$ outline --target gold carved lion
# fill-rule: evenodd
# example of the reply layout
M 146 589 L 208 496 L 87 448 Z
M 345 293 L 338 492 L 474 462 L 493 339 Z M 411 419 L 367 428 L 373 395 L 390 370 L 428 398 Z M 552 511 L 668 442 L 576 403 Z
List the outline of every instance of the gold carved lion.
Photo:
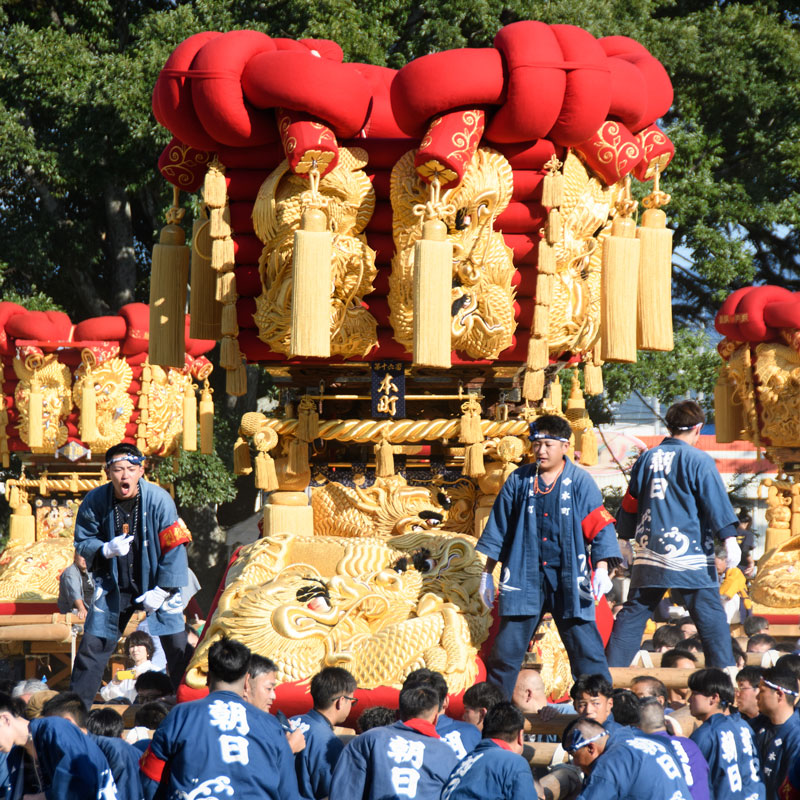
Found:
M 800 537 L 796 535 L 759 562 L 757 575 L 751 589 L 751 597 L 756 602 L 772 608 L 795 608 L 800 606 Z
M 760 432 L 763 437 L 770 440 L 774 447 L 800 447 L 800 356 L 794 348 L 779 343 L 763 343 L 756 346 L 756 359 L 754 371 L 757 382 L 757 390 L 761 408 L 761 421 Z
M 176 451 L 183 429 L 183 399 L 186 386 L 191 384 L 193 377 L 182 370 L 174 368 L 165 369 L 156 365 L 148 365 L 151 372 L 151 379 L 148 396 L 145 440 L 147 453 L 165 455 Z
M 352 672 L 361 688 L 399 687 L 409 672 L 422 666 L 442 672 L 452 693 L 468 688 L 477 676 L 476 655 L 489 630 L 491 616 L 480 601 L 478 591 L 483 558 L 466 539 L 439 533 L 409 533 L 384 541 L 375 538 L 349 539 L 327 536 L 303 537 L 281 532 L 244 547 L 228 574 L 226 585 L 206 636 L 194 654 L 187 676 L 189 686 L 199 688 L 206 685 L 208 647 L 224 635 L 237 639 L 254 651 L 276 661 L 280 681 L 306 680 L 326 665 L 342 666 Z
M 478 148 L 460 184 L 442 195 L 442 202 L 452 207 L 452 212 L 442 217 L 448 228 L 448 239 L 453 243 L 453 272 L 451 337 L 453 348 L 475 358 L 496 359 L 502 351 L 511 345 L 516 326 L 514 315 L 513 252 L 505 245 L 502 233 L 493 229 L 497 218 L 510 203 L 513 187 L 512 169 L 504 156 L 488 148 Z M 390 189 L 395 250 L 389 284 L 390 321 L 397 341 L 411 352 L 413 339 L 414 245 L 422 236 L 421 219 L 413 213 L 416 206 L 424 205 L 428 197 L 428 187 L 418 176 L 414 166 L 414 150 L 400 158 L 392 171 Z
M 42 398 L 42 423 L 43 427 L 42 446 L 30 449 L 35 453 L 51 453 L 66 442 L 69 433 L 64 421 L 69 414 L 72 406 L 71 375 L 68 365 L 59 363 L 56 353 L 42 355 L 29 355 L 25 359 L 15 358 L 13 364 L 18 381 L 15 393 L 15 405 L 19 413 L 17 426 L 21 440 L 28 444 L 30 439 L 29 416 L 29 402 L 32 379 L 39 382 Z
M 341 148 L 338 166 L 320 179 L 319 190 L 326 203 L 323 209 L 328 219 L 328 228 L 332 233 L 331 354 L 345 357 L 366 355 L 377 343 L 377 321 L 361 303 L 364 296 L 372 291 L 372 282 L 376 276 L 375 253 L 368 245 L 363 231 L 371 218 L 375 207 L 374 189 L 363 169 L 367 163 L 367 153 L 359 148 Z M 290 337 L 294 234 L 300 225 L 309 180 L 290 173 L 288 161 L 284 160 L 262 184 L 253 208 L 254 230 L 264 245 L 259 262 L 259 272 L 263 289 L 257 299 L 254 317 L 261 339 L 277 352 L 289 355 Z
M 28 544 L 9 547 L 0 555 L 0 600 L 11 601 L 51 601 L 57 599 L 59 594 L 59 577 L 62 571 L 73 562 L 74 554 L 72 537 L 43 540 Z

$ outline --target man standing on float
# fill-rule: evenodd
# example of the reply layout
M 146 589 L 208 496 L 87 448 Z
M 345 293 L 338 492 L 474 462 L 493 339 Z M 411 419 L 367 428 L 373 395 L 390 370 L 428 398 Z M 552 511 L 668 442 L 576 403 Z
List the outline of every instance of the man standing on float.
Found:
M 165 490 L 143 479 L 145 457 L 135 446 L 122 443 L 107 450 L 105 467 L 109 482 L 89 492 L 78 509 L 74 538 L 76 551 L 85 558 L 95 582 L 95 590 L 84 628 L 84 633 L 72 671 L 71 690 L 78 693 L 88 708 L 92 705 L 108 660 L 134 611 L 146 610 L 150 634 L 161 638 L 174 687 L 181 679 L 187 660 L 187 643 L 180 590 L 188 581 L 186 545 L 191 541 L 190 533 L 178 516 L 173 500 Z
M 501 687 L 510 699 L 526 651 L 544 613 L 551 612 L 567 652 L 574 678 L 581 674 L 602 674 L 610 681 L 603 645 L 595 620 L 595 602 L 612 588 L 608 570 L 622 560 L 611 517 L 603 506 L 602 495 L 589 474 L 566 458 L 571 431 L 568 421 L 556 415 L 544 415 L 531 424 L 530 436 L 537 462 L 514 470 L 502 487 L 476 549 L 488 557 L 480 583 L 481 600 L 491 609 L 495 599 L 492 572 L 499 561 L 502 566 L 499 594 L 500 627 L 487 663 L 487 680 Z
M 696 447 L 705 418 L 702 408 L 695 401 L 687 400 L 671 405 L 665 419 L 670 435 L 655 448 L 644 452 L 633 466 L 630 482 L 617 521 L 619 535 L 626 539 L 636 538 L 637 548 L 631 572 L 631 585 L 627 601 L 616 617 L 607 650 L 608 663 L 612 666 L 629 666 L 639 648 L 645 625 L 668 588 L 680 589 L 703 644 L 707 666 L 723 668 L 734 664 L 729 626 L 720 598 L 714 548 L 714 536 L 725 542 L 728 566 L 737 566 L 742 556 L 736 538 L 738 521 L 712 457 Z

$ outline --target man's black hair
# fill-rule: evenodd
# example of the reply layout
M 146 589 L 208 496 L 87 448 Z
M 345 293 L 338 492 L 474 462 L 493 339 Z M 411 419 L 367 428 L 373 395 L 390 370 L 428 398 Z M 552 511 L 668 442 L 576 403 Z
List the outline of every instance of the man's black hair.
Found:
M 665 647 L 669 649 L 676 647 L 683 641 L 685 637 L 677 625 L 663 625 L 657 628 L 652 638 L 652 643 L 655 650 Z
M 277 672 L 277 666 L 275 662 L 268 658 L 251 652 L 248 663 L 247 669 L 247 673 L 251 678 L 255 678 L 263 674 L 268 674 L 272 672 Z
M 680 629 L 683 625 L 690 624 L 696 626 L 696 624 L 691 616 L 687 614 L 674 622 L 673 624 Z
M 747 681 L 753 688 L 758 688 L 761 678 L 763 672 L 763 668 L 756 666 L 750 666 L 748 665 L 737 672 L 736 679 L 737 682 L 743 680 Z
M 774 649 L 777 643 L 775 639 L 770 635 L 766 633 L 756 633 L 748 639 L 747 645 L 749 649 L 751 644 L 761 645 L 766 644 L 770 649 Z
M 429 686 L 435 690 L 439 696 L 439 707 L 442 708 L 448 695 L 448 687 L 445 679 L 439 672 L 424 668 L 420 668 L 409 673 L 403 684 L 403 689 L 424 685 Z
M 638 726 L 640 718 L 640 699 L 629 689 L 620 688 L 613 690 L 612 696 L 614 701 L 613 708 L 613 715 L 615 721 L 624 726 Z
M 569 440 L 572 434 L 572 430 L 567 420 L 563 417 L 553 414 L 547 414 L 539 417 L 534 420 L 531 429 L 541 433 L 547 433 L 557 437 Z
M 594 720 L 581 716 L 572 719 L 563 730 L 561 739 L 562 745 L 566 745 L 573 730 L 578 726 L 582 733 L 588 737 L 607 732 L 603 726 Z
M 395 710 L 381 706 L 372 706 L 364 710 L 359 717 L 357 721 L 357 727 L 359 732 L 363 733 L 373 728 L 386 726 L 394 724 L 397 720 L 397 713 Z
M 154 691 L 164 698 L 174 693 L 174 689 L 171 680 L 166 674 L 154 670 L 150 670 L 140 674 L 136 679 L 134 685 L 136 693 L 147 691 Z
M 440 707 L 439 693 L 429 685 L 423 684 L 401 690 L 399 697 L 399 716 L 402 721 L 426 715 Z
M 165 703 L 160 701 L 151 701 L 142 705 L 136 712 L 134 718 L 134 725 L 137 727 L 143 727 L 152 730 L 156 730 L 164 719 L 168 714 L 170 710 L 169 706 Z
M 100 736 L 115 738 L 120 738 L 124 730 L 124 721 L 121 715 L 111 708 L 95 708 L 88 713 L 86 727 L 89 733 Z
M 688 685 L 693 692 L 709 697 L 715 694 L 719 695 L 720 708 L 724 709 L 731 706 L 734 701 L 734 690 L 729 675 L 719 668 L 705 668 L 692 673 L 689 678 Z
M 693 427 L 697 425 L 705 422 L 705 413 L 699 404 L 692 400 L 683 400 L 672 405 L 665 414 L 665 421 L 670 433 L 674 435 L 676 434 L 685 433 Z
M 248 670 L 251 652 L 244 644 L 226 637 L 222 637 L 209 648 L 208 655 L 208 686 L 213 689 L 213 685 L 219 682 L 231 684 L 243 679 Z
M 463 697 L 463 706 L 474 709 L 486 708 L 488 710 L 498 703 L 505 700 L 505 695 L 502 689 L 495 685 L 484 681 L 475 684 L 465 691 Z
M 155 646 L 152 637 L 146 631 L 134 630 L 127 638 L 125 644 L 126 653 L 130 654 L 130 648 L 136 646 L 145 646 L 148 660 L 151 659 L 155 651 Z
M 124 455 L 131 455 L 138 458 L 142 458 L 143 454 L 135 445 L 123 442 L 110 447 L 105 454 L 105 462 L 106 464 L 113 458 Z
M 789 705 L 793 705 L 797 696 L 798 690 L 798 680 L 794 673 L 787 668 L 776 665 L 763 671 L 761 679 L 781 687 L 781 689 L 792 694 L 785 695 Z
M 696 664 L 697 660 L 696 655 L 688 650 L 680 648 L 675 648 L 662 654 L 661 663 L 661 668 L 670 668 L 674 667 L 678 660 L 687 659 Z
M 794 654 L 785 654 L 778 658 L 774 666 L 782 669 L 782 670 L 790 672 L 800 681 L 800 655 Z
M 678 648 L 684 650 L 691 652 L 695 650 L 699 652 L 703 652 L 703 644 L 699 637 L 693 636 L 682 640 Z
M 64 691 L 46 701 L 42 708 L 42 717 L 65 717 L 70 716 L 79 728 L 87 728 L 87 710 L 84 703 L 77 693 Z
M 666 685 L 660 680 L 652 676 L 642 675 L 634 678 L 630 685 L 638 684 L 642 684 L 647 687 L 645 697 L 640 697 L 640 701 L 649 698 L 661 698 L 663 701 L 663 705 L 666 705 L 669 696 Z M 616 718 L 616 709 L 615 711 L 615 720 Z
M 608 698 L 612 697 L 613 687 L 603 675 L 599 674 L 584 674 L 579 676 L 578 680 L 574 683 L 570 691 L 570 695 L 573 700 L 579 700 L 583 694 L 587 694 L 592 697 L 601 696 Z
M 768 630 L 769 626 L 769 620 L 762 616 L 752 615 L 744 619 L 742 623 L 745 635 L 748 639 L 757 634 Z
M 482 733 L 482 739 L 499 739 L 510 743 L 515 741 L 524 726 L 524 717 L 522 713 L 513 703 L 504 700 L 490 707 L 484 719 Z
M 350 672 L 340 667 L 326 667 L 312 677 L 310 684 L 310 691 L 315 709 L 324 710 L 329 708 L 339 698 L 345 695 L 351 695 L 357 687 L 357 682 Z

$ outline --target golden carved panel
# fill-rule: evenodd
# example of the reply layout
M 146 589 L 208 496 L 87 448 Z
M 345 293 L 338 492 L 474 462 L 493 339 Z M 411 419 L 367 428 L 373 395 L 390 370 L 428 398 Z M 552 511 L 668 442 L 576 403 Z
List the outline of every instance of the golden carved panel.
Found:
M 15 358 L 13 364 L 18 381 L 15 393 L 15 405 L 19 413 L 19 419 L 17 423 L 20 439 L 27 444 L 29 443 L 29 402 L 32 380 L 39 381 L 42 397 L 42 423 L 43 429 L 42 446 L 30 449 L 35 453 L 51 453 L 66 442 L 69 433 L 63 420 L 69 415 L 72 406 L 71 375 L 67 365 L 59 363 L 56 353 L 45 355 L 29 355 L 25 359 Z
M 99 436 L 88 445 L 94 453 L 103 453 L 110 447 L 122 441 L 133 411 L 133 402 L 128 392 L 132 378 L 132 369 L 124 358 L 112 358 L 100 364 L 89 365 L 84 361 L 75 373 L 75 382 L 73 388 L 73 400 L 78 409 L 82 410 L 82 396 L 84 383 L 88 379 L 94 383 L 96 400 L 96 425 Z
M 0 557 L 0 601 L 52 601 L 58 599 L 59 589 L 59 577 L 62 571 L 73 562 L 74 554 L 72 537 L 41 540 L 31 544 L 7 548 Z
M 147 454 L 166 455 L 176 451 L 183 429 L 183 399 L 186 386 L 192 384 L 192 376 L 179 369 L 148 365 L 151 372 L 151 380 L 149 389 L 145 441 L 145 450 Z
M 769 439 L 774 447 L 800 447 L 800 356 L 794 348 L 775 343 L 763 343 L 756 346 L 756 360 L 754 372 L 758 382 L 758 396 L 761 406 L 761 436 Z

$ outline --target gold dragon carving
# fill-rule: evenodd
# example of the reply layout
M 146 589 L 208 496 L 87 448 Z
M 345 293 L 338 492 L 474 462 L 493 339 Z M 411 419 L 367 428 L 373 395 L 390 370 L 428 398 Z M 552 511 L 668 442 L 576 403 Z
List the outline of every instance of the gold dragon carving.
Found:
M 0 599 L 20 601 L 41 600 L 56 600 L 59 594 L 59 579 L 61 572 L 73 562 L 74 554 L 72 537 L 41 540 L 33 543 L 9 547 L 0 555 Z
M 477 595 L 483 558 L 466 539 L 440 533 L 407 533 L 387 540 L 323 536 L 303 537 L 281 532 L 244 547 L 231 569 L 207 634 L 193 656 L 187 675 L 188 686 L 198 688 L 206 686 L 208 648 L 224 634 L 239 640 L 255 652 L 271 657 L 278 666 L 278 678 L 283 681 L 305 680 L 328 664 L 346 667 L 362 687 L 400 686 L 409 672 L 422 666 L 442 672 L 452 693 L 470 687 L 477 674 L 475 656 L 488 634 L 491 618 Z
M 124 358 L 113 358 L 97 364 L 92 353 L 88 350 L 83 356 L 83 364 L 76 370 L 73 391 L 73 399 L 76 406 L 82 410 L 82 393 L 85 380 L 94 382 L 96 401 L 96 423 L 98 437 L 88 445 L 93 452 L 103 452 L 123 439 L 134 408 L 132 400 L 128 392 L 131 383 L 133 370 Z
M 151 374 L 147 405 L 145 444 L 146 452 L 150 454 L 166 455 L 176 451 L 183 429 L 183 399 L 186 387 L 192 383 L 192 376 L 182 370 L 174 368 L 165 369 L 159 366 L 148 364 Z
M 42 355 L 32 354 L 22 359 L 18 357 L 14 359 L 13 365 L 18 382 L 15 392 L 15 405 L 19 414 L 17 426 L 21 440 L 27 444 L 29 440 L 29 402 L 32 380 L 38 381 L 42 395 L 42 419 L 43 429 L 42 446 L 30 449 L 35 453 L 51 453 L 66 442 L 69 434 L 64 420 L 69 415 L 72 406 L 71 375 L 67 365 L 59 363 L 57 353 Z
M 770 440 L 774 447 L 800 447 L 800 356 L 795 348 L 777 343 L 763 343 L 756 346 L 756 362 L 754 366 L 754 373 L 758 383 L 757 390 L 761 408 L 761 421 L 760 430 L 762 437 Z
M 374 189 L 364 170 L 368 160 L 366 152 L 359 148 L 341 148 L 338 166 L 320 179 L 319 190 L 326 202 L 324 209 L 333 238 L 331 313 L 331 354 L 337 356 L 365 356 L 377 343 L 377 321 L 361 303 L 364 296 L 372 291 L 372 283 L 377 274 L 374 251 L 367 244 L 364 230 L 375 209 Z M 253 208 L 254 230 L 264 245 L 259 262 L 259 270 L 263 291 L 257 298 L 254 319 L 259 331 L 259 337 L 276 352 L 289 354 L 290 341 L 293 245 L 295 232 L 300 226 L 308 180 L 291 173 L 286 160 L 272 172 L 261 186 Z
M 772 608 L 800 608 L 800 537 L 795 535 L 759 562 L 757 575 L 751 588 L 751 597 L 756 602 Z M 786 516 L 790 515 L 788 508 Z
M 510 203 L 513 187 L 512 169 L 504 156 L 488 148 L 478 148 L 460 184 L 442 195 L 442 202 L 451 205 L 455 210 L 443 218 L 454 249 L 451 336 L 453 348 L 475 358 L 496 359 L 502 351 L 511 345 L 516 326 L 514 316 L 513 253 L 504 243 L 502 233 L 493 229 L 497 218 Z M 397 341 L 411 352 L 413 337 L 413 293 L 414 247 L 422 232 L 419 218 L 414 213 L 415 206 L 424 205 L 428 197 L 428 186 L 418 177 L 414 164 L 415 151 L 408 151 L 392 169 L 390 189 L 395 250 L 389 284 L 390 321 Z

